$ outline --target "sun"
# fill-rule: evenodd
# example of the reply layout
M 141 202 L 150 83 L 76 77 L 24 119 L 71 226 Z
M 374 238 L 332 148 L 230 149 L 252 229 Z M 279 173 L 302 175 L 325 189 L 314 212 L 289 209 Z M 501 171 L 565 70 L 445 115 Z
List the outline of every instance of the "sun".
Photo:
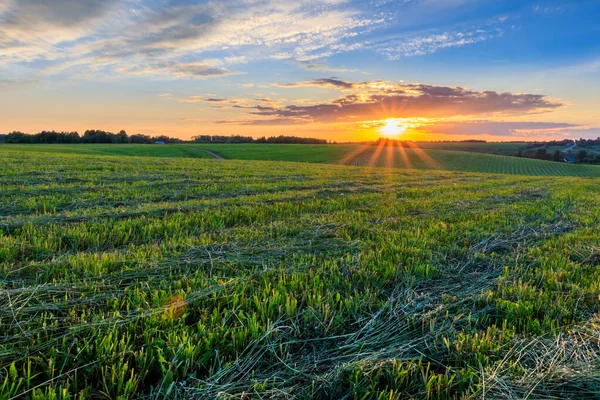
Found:
M 404 125 L 403 124 L 399 125 L 397 120 L 395 119 L 388 119 L 386 120 L 385 121 L 385 125 L 380 128 L 382 133 L 386 136 L 390 137 L 397 136 L 401 135 L 402 134 L 406 131 L 408 127 Z

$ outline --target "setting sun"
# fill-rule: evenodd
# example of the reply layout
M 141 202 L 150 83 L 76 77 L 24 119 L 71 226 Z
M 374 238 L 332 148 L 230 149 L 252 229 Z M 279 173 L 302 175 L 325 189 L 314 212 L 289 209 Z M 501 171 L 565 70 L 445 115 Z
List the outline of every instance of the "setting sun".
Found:
M 387 119 L 385 125 L 381 127 L 381 132 L 386 136 L 398 136 L 402 134 L 407 130 L 407 126 L 405 125 L 399 125 L 397 120 L 395 119 Z

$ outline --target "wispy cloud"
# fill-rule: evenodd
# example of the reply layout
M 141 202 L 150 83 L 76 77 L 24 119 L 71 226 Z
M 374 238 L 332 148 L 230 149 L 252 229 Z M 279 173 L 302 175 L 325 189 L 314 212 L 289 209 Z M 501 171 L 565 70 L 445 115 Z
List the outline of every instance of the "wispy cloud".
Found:
M 202 66 L 203 54 L 219 52 L 230 54 L 220 57 L 224 65 L 244 64 L 248 62 L 246 52 L 256 58 L 269 58 L 273 53 L 288 54 L 290 58 L 300 61 L 312 60 L 355 49 L 360 43 L 345 43 L 356 37 L 361 31 L 377 24 L 378 20 L 363 16 L 344 1 L 322 0 L 295 3 L 284 0 L 232 0 L 192 2 L 188 0 L 92 0 L 83 2 L 78 0 L 10 0 L 0 11 L 0 47 L 4 56 L 0 58 L 0 62 L 23 62 L 48 61 L 55 64 L 44 69 L 46 73 L 55 74 L 79 68 L 92 69 L 110 68 L 125 73 L 157 73 L 182 77 L 204 78 L 232 74 L 227 68 Z
M 172 76 L 178 78 L 192 78 L 201 79 L 239 74 L 241 72 L 232 71 L 226 68 L 209 63 L 202 62 L 188 63 L 163 62 L 139 67 L 122 67 L 116 70 L 120 72 L 125 72 L 133 74 L 162 75 Z
M 502 36 L 503 32 L 499 29 L 491 31 L 482 30 L 478 30 L 463 32 L 447 32 L 425 36 L 407 38 L 396 43 L 387 44 L 378 48 L 378 52 L 382 53 L 392 60 L 399 59 L 402 57 L 423 56 L 422 55 L 432 54 L 441 50 L 456 47 L 462 47 Z
M 516 136 L 539 135 L 545 133 L 556 133 L 558 130 L 563 131 L 568 128 L 579 128 L 579 125 L 567 123 L 545 122 L 519 122 L 497 121 L 467 121 L 463 122 L 438 122 L 430 124 L 425 124 L 416 129 L 425 133 L 456 135 L 485 135 L 507 137 Z

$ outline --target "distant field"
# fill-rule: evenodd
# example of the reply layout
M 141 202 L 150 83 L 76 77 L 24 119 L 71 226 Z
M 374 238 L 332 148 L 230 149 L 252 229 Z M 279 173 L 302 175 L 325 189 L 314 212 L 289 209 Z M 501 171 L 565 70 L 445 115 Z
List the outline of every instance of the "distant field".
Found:
M 229 159 L 289 161 L 320 163 L 334 163 L 343 159 L 346 154 L 359 147 L 358 145 L 305 145 L 283 144 L 171 144 L 165 145 L 143 144 L 78 144 L 76 145 L 0 145 L 0 152 L 4 149 L 31 152 L 41 152 L 98 155 L 116 155 L 164 157 L 215 158 L 202 150 L 209 150 Z
M 365 166 L 388 167 L 412 169 L 433 169 L 442 170 L 522 175 L 541 176 L 577 176 L 600 177 L 600 166 L 571 164 L 538 160 L 532 159 L 453 151 L 388 148 L 378 149 L 374 146 L 351 161 L 353 165 Z
M 572 165 L 531 159 L 501 156 L 476 152 L 423 149 L 401 149 L 389 147 L 379 150 L 374 146 L 348 145 L 304 145 L 282 144 L 183 144 L 159 145 L 107 144 L 109 145 L 84 144 L 80 145 L 0 145 L 0 154 L 7 150 L 12 151 L 102 155 L 112 155 L 214 159 L 215 157 L 204 150 L 218 154 L 227 159 L 301 162 L 314 163 L 349 164 L 367 166 L 418 169 L 434 169 L 456 171 L 547 176 L 600 176 L 600 166 L 586 165 Z
M 321 163 L 336 163 L 341 161 L 348 154 L 360 147 L 359 145 L 300 145 L 292 144 L 211 144 L 205 145 L 200 144 L 193 145 L 213 151 L 229 159 L 248 160 L 294 161 L 298 162 Z
M 214 158 L 213 156 L 203 151 L 199 147 L 192 145 L 177 145 L 131 144 L 33 144 L 19 145 L 11 144 L 9 145 L 0 145 L 0 153 L 5 150 L 29 152 L 62 153 L 88 155 L 114 155 L 135 156 L 158 157 Z
M 496 142 L 498 143 L 490 142 L 483 143 L 473 142 L 450 142 L 446 143 L 428 142 L 416 142 L 417 146 L 423 149 L 441 150 L 462 151 L 493 154 L 513 156 L 520 151 L 527 151 L 527 143 L 512 143 Z
M 1 149 L 0 158 L 0 398 L 62 399 L 258 399 L 262 398 L 355 399 L 593 398 L 598 392 L 600 369 L 600 320 L 599 179 L 568 177 L 537 177 L 280 162 L 74 155 L 31 151 Z

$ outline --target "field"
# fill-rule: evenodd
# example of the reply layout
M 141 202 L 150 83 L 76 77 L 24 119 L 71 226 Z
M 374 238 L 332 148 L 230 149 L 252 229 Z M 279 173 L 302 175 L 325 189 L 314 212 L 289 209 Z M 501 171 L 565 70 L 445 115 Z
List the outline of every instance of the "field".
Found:
M 592 165 L 571 164 L 524 158 L 512 157 L 478 153 L 472 153 L 460 151 L 426 150 L 418 148 L 400 148 L 386 147 L 380 148 L 372 146 L 351 160 L 350 164 L 360 166 L 384 167 L 393 168 L 402 168 L 410 170 L 439 170 L 519 175 L 538 176 L 575 176 L 600 177 L 600 167 Z
M 412 169 L 429 169 L 453 171 L 495 173 L 540 176 L 579 176 L 600 177 L 600 166 L 586 165 L 573 165 L 529 159 L 488 154 L 482 150 L 506 149 L 523 144 L 504 143 L 421 143 L 418 147 L 403 149 L 399 148 L 352 145 L 302 145 L 280 144 L 183 144 L 161 145 L 117 145 L 113 144 L 101 145 L 6 145 L 0 147 L 11 151 L 100 155 L 142 156 L 176 158 L 215 158 L 214 153 L 226 159 L 247 160 L 280 161 L 339 164 Z M 477 145 L 481 151 L 468 152 L 466 145 Z M 460 151 L 435 149 L 433 145 L 446 146 Z
M 0 150 L 0 398 L 46 399 L 115 398 L 247 399 L 262 398 L 334 399 L 588 398 L 596 396 L 600 387 L 599 307 L 600 283 L 599 180 L 591 178 L 487 174 L 284 162 L 81 155 L 28 151 L 9 146 Z
M 189 145 L 158 145 L 136 144 L 35 144 L 15 145 L 1 145 L 0 150 L 7 149 L 12 151 L 31 152 L 37 153 L 41 152 L 46 153 L 60 153 L 84 155 L 103 155 L 126 156 L 191 158 L 215 158 L 211 154 L 207 153 L 197 146 Z
M 527 148 L 527 143 L 496 142 L 498 143 L 490 142 L 419 142 L 418 146 L 423 149 L 430 150 L 439 150 L 462 151 L 480 153 L 514 156 L 520 151 L 526 152 Z

